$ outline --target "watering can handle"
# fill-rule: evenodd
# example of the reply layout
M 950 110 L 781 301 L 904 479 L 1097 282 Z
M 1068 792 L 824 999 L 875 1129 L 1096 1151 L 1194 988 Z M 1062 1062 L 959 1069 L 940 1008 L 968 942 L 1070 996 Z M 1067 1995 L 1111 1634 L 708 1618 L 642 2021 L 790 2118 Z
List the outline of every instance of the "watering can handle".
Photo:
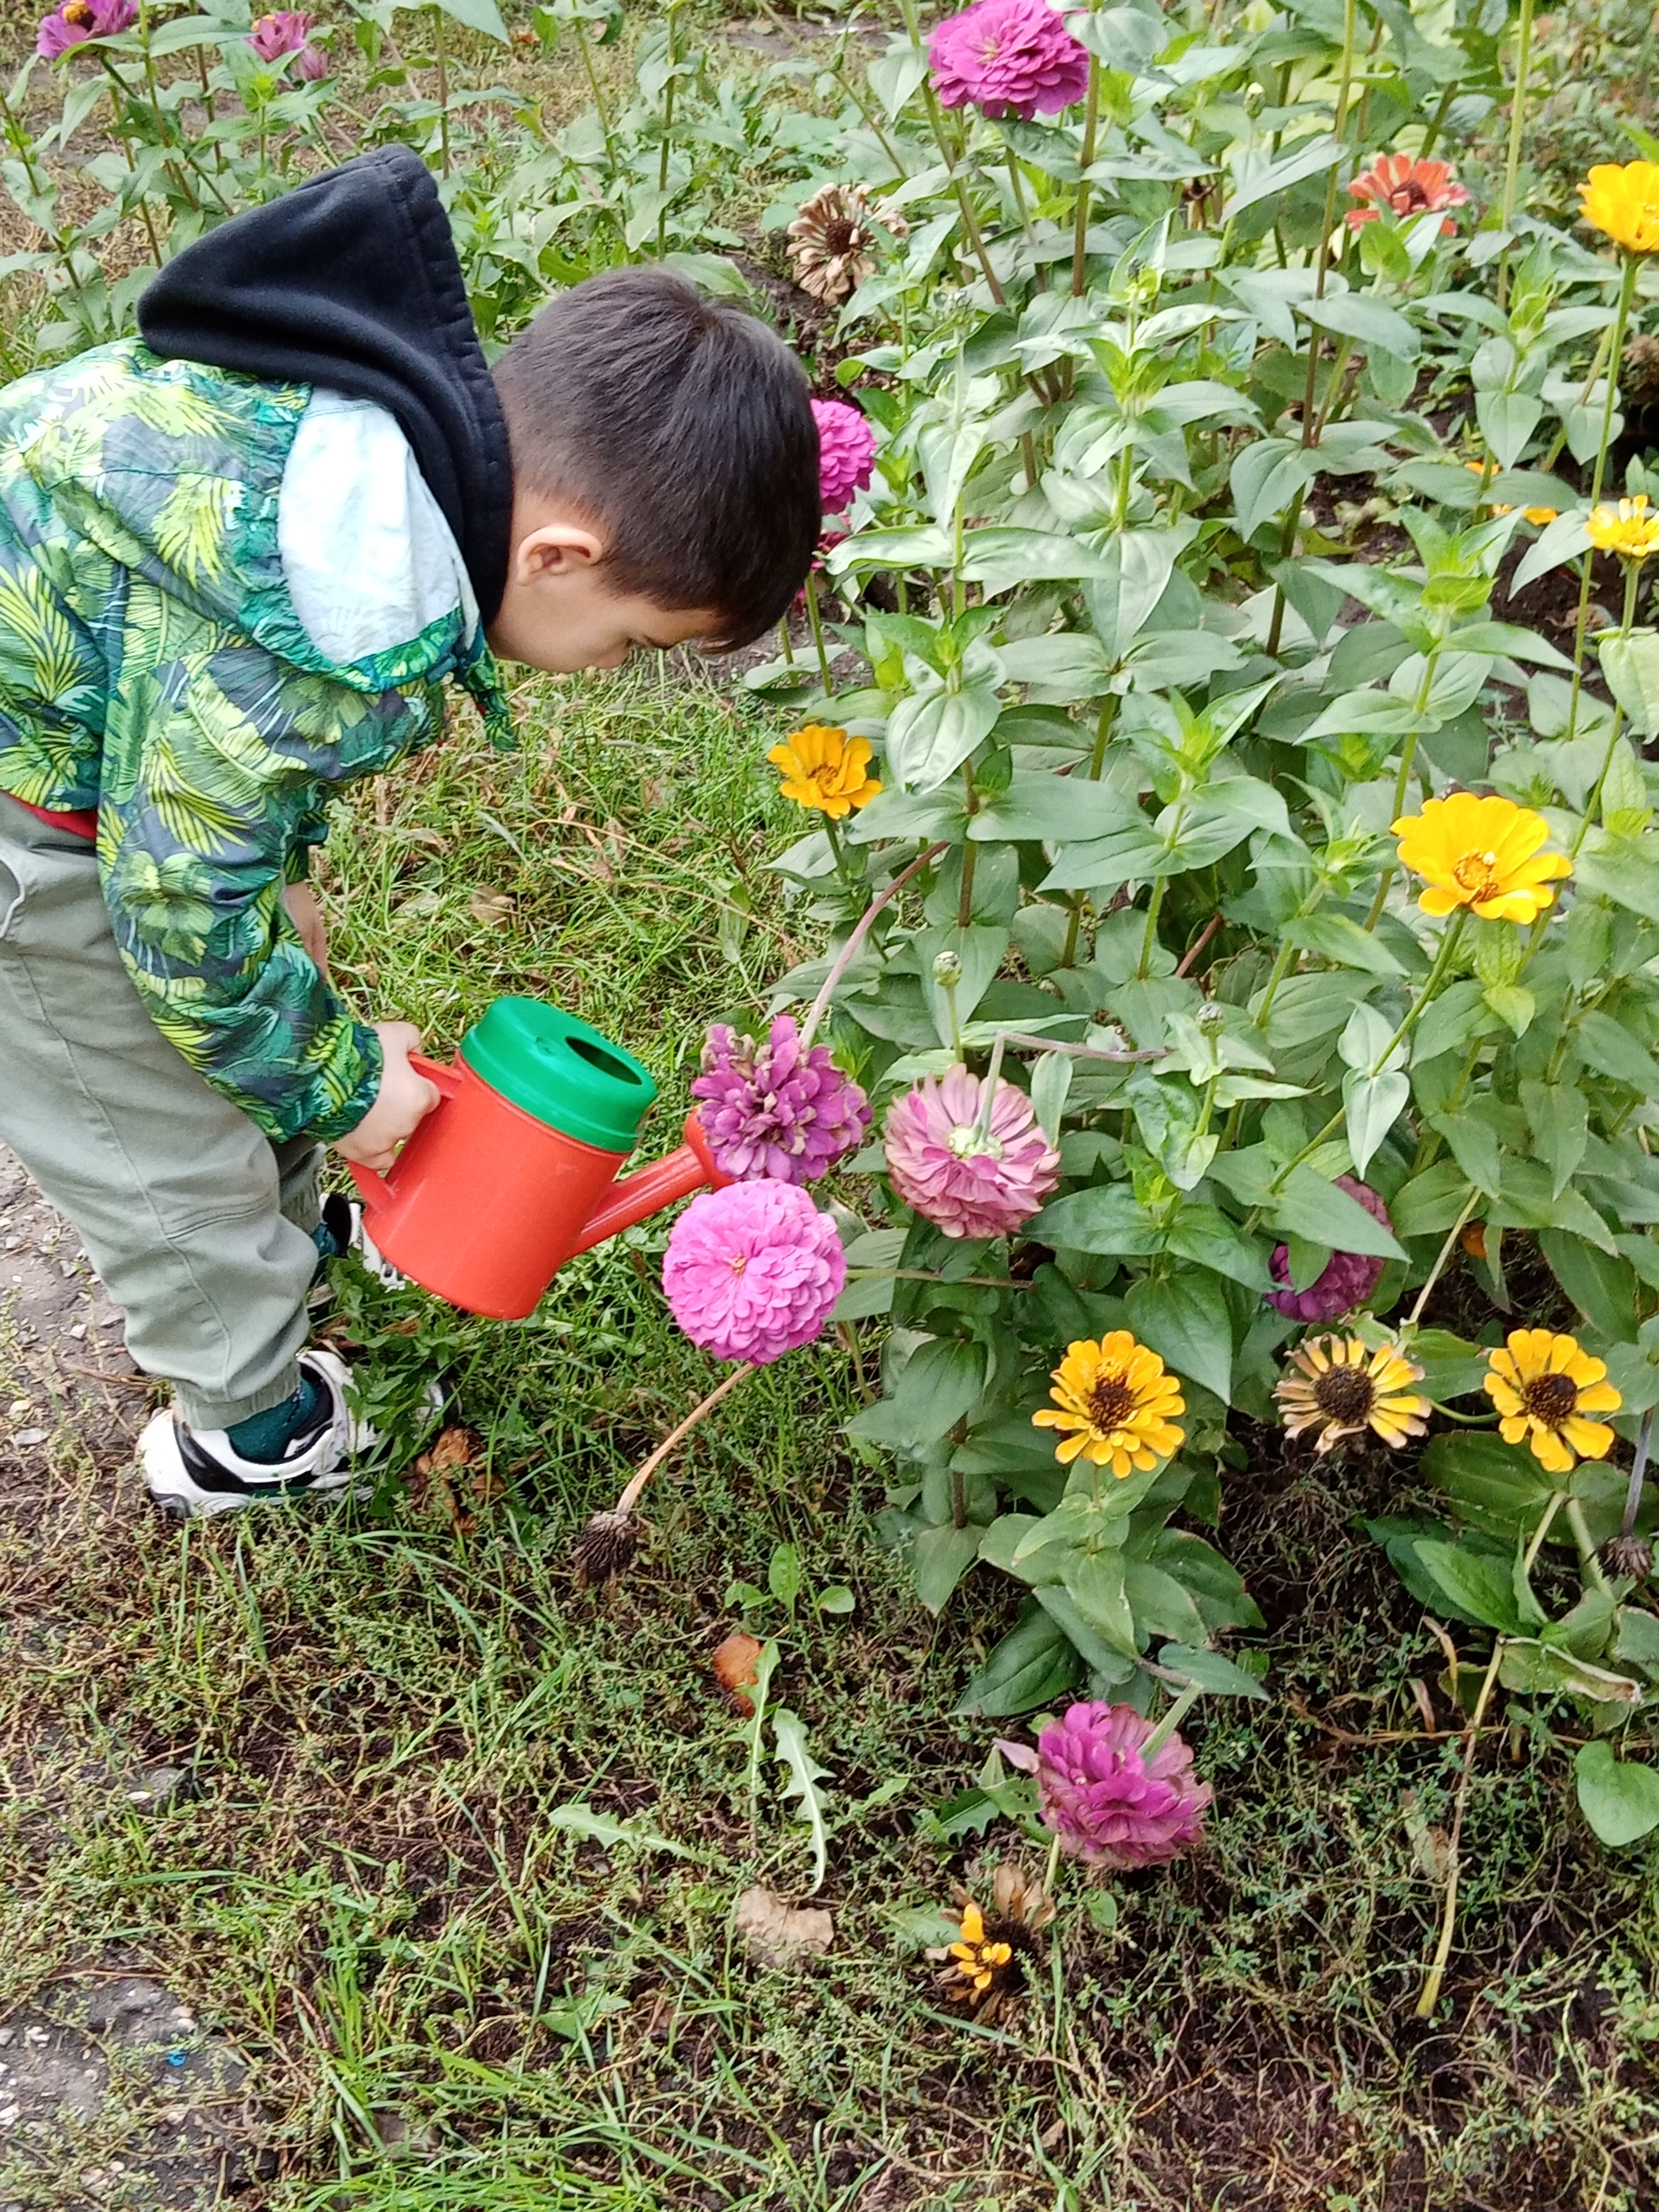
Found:
M 434 1062 L 420 1054 L 410 1053 L 408 1063 L 416 1073 L 432 1083 L 441 1094 L 441 1101 L 453 1097 L 461 1086 L 462 1079 L 456 1067 Z M 395 1195 L 383 1175 L 352 1161 L 346 1163 L 360 1194 L 368 1204 L 389 1205 Z

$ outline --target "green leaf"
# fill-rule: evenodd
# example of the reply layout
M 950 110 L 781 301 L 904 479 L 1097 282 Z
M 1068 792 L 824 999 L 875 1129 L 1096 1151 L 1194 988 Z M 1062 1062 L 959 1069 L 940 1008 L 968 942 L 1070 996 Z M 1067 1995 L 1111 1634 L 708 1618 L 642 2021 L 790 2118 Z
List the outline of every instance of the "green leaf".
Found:
M 1580 1057 L 1589 1066 L 1622 1086 L 1648 1097 L 1659 1091 L 1659 1066 L 1650 1050 L 1610 1015 L 1594 1008 L 1582 1015 L 1569 1034 Z
M 1268 1693 L 1258 1680 L 1221 1654 L 1205 1648 L 1172 1643 L 1164 1644 L 1157 1654 L 1158 1664 L 1196 1683 L 1206 1694 L 1237 1696 L 1265 1701 Z
M 962 1577 L 978 1558 L 985 1528 L 973 1522 L 959 1528 L 950 1522 L 919 1530 L 913 1540 L 910 1552 L 914 1587 L 919 1601 L 933 1615 L 940 1613 Z
M 1353 341 L 1364 348 L 1379 349 L 1400 360 L 1415 361 L 1421 349 L 1417 331 L 1398 312 L 1370 295 L 1343 293 L 1297 303 L 1297 311 L 1318 326 Z
M 1072 1553 L 1061 1577 L 1061 1585 L 1085 1622 L 1117 1651 L 1133 1660 L 1138 1654 L 1134 1617 L 1126 1589 L 1126 1565 L 1122 1551 L 1113 1549 L 1092 1553 L 1079 1552 Z
M 1162 1636 L 1188 1643 L 1203 1638 L 1206 1626 L 1190 1593 L 1179 1580 L 1158 1565 L 1126 1554 L 1123 1563 L 1124 1588 L 1139 1638 Z
M 1627 1260 L 1563 1230 L 1540 1229 L 1537 1241 L 1557 1280 L 1599 1336 L 1613 1342 L 1635 1343 L 1641 1321 L 1635 1272 Z
M 1352 1067 L 1344 1077 L 1342 1091 L 1347 1139 L 1356 1175 L 1363 1179 L 1370 1161 L 1410 1099 L 1410 1079 L 1402 1073 L 1385 1073 L 1374 1076 Z
M 1407 973 L 1404 965 L 1379 939 L 1347 916 L 1328 912 L 1318 912 L 1291 921 L 1282 933 L 1284 941 L 1346 966 L 1381 977 L 1396 977 Z
M 1612 838 L 1593 832 L 1574 866 L 1578 890 L 1608 900 L 1652 921 L 1659 922 L 1659 838 L 1651 834 L 1638 838 Z
M 1609 634 L 1597 640 L 1602 670 L 1614 696 L 1632 724 L 1647 738 L 1659 734 L 1659 635 L 1651 629 L 1634 630 L 1628 635 Z
M 1509 1564 L 1455 1543 L 1426 1540 L 1417 1542 L 1415 1553 L 1437 1586 L 1471 1618 L 1504 1634 L 1521 1633 L 1525 1626 L 1518 1610 Z
M 975 841 L 1021 839 L 1068 843 L 1113 835 L 1121 825 L 1125 811 L 1124 796 L 1109 784 L 1091 781 L 1081 775 L 1059 775 L 1048 771 L 1015 770 L 1006 789 L 987 795 L 969 826 L 968 836 Z
M 1190 1591 L 1208 1630 L 1212 1635 L 1230 1628 L 1260 1629 L 1266 1626 L 1261 1613 L 1249 1595 L 1238 1571 L 1212 1545 L 1189 1531 L 1166 1528 L 1158 1534 L 1152 1551 L 1152 1561 Z
M 1482 1389 L 1488 1365 L 1480 1348 L 1443 1329 L 1420 1329 L 1409 1340 L 1409 1356 L 1425 1370 L 1420 1389 L 1437 1401 L 1461 1396 Z
M 1124 660 L 1170 582 L 1178 555 L 1195 533 L 1196 523 L 1186 519 L 1176 528 L 1122 530 L 1112 536 L 1105 557 L 1108 565 L 1085 586 L 1084 597 L 1105 659 L 1114 665 Z
M 483 33 L 503 44 L 508 43 L 508 35 L 495 0 L 433 0 L 442 12 L 465 27 Z
M 1468 1432 L 1437 1437 L 1425 1449 L 1421 1463 L 1425 1476 L 1445 1491 L 1459 1519 L 1507 1543 L 1531 1535 L 1554 1489 L 1531 1454 L 1508 1444 L 1493 1433 Z
M 969 1680 L 953 1712 L 959 1717 L 1006 1717 L 1017 1715 L 1052 1704 L 1078 1681 L 1077 1657 L 1064 1630 L 1033 1600 L 1027 1600 L 1019 1623 L 1000 1641 L 983 1666 Z
M 677 1843 L 576 1802 L 553 1808 L 544 1816 L 545 1825 L 571 1832 L 610 1849 L 625 1845 L 635 1849 L 664 1852 L 690 1859 L 696 1855 Z
M 1238 535 L 1248 541 L 1264 525 L 1277 519 L 1293 499 L 1297 500 L 1319 471 L 1318 453 L 1293 441 L 1267 438 L 1243 444 L 1233 462 L 1230 476 Z
M 1389 1259 L 1407 1257 L 1395 1237 L 1346 1193 L 1305 1164 L 1292 1169 L 1280 1191 L 1270 1200 L 1273 1223 L 1282 1236 L 1297 1235 L 1339 1250 Z
M 1241 155 L 1235 165 L 1235 189 L 1224 207 L 1221 222 L 1227 225 L 1249 207 L 1285 192 L 1293 185 L 1330 168 L 1341 156 L 1340 143 L 1325 133 L 1300 143 L 1292 152 L 1274 161 L 1254 149 Z
M 1263 1294 L 1273 1285 L 1267 1263 L 1267 1247 L 1245 1235 L 1242 1230 L 1216 1207 L 1190 1200 L 1179 1209 L 1168 1232 L 1167 1248 L 1170 1252 Z
M 830 1771 L 818 1765 L 811 1752 L 805 1724 L 792 1711 L 779 1708 L 774 1717 L 775 1760 L 787 1770 L 779 1790 L 783 1799 L 799 1801 L 793 1818 L 808 1826 L 815 1874 L 808 1893 L 815 1893 L 821 1887 L 827 1870 L 827 1835 L 823 1794 L 817 1785 L 828 1778 Z
M 1122 1257 L 1150 1255 L 1160 1248 L 1161 1234 L 1126 1182 L 1096 1185 L 1049 1202 L 1026 1228 L 1026 1233 L 1042 1243 L 1105 1256 Z
M 848 1434 L 890 1449 L 915 1449 L 943 1437 L 977 1405 L 985 1388 L 985 1353 L 979 1345 L 952 1339 L 934 1339 L 920 1346 L 906 1364 L 891 1394 L 848 1422 Z
M 1158 1353 L 1177 1372 L 1230 1403 L 1232 1386 L 1232 1331 L 1230 1310 L 1219 1282 L 1206 1271 L 1183 1267 L 1162 1280 L 1146 1278 L 1132 1285 L 1125 1300 L 1129 1322 L 1137 1337 Z
M 1595 1740 L 1581 1747 L 1575 1756 L 1575 1776 L 1579 1807 L 1598 1838 L 1613 1848 L 1623 1848 L 1637 1841 L 1659 1826 L 1659 1771 L 1634 1761 L 1620 1761 L 1606 1740 Z

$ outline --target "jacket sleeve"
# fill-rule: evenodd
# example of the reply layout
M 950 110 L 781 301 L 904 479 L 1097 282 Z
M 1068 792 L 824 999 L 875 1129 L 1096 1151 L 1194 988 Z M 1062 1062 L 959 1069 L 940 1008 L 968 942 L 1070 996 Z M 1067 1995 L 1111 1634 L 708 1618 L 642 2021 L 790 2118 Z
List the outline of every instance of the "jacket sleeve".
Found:
M 124 964 L 157 1026 L 204 1079 L 278 1141 L 306 1132 L 326 1142 L 346 1133 L 368 1113 L 379 1087 L 382 1058 L 374 1030 L 355 1019 L 307 953 L 284 909 L 281 891 L 318 831 L 332 787 L 422 743 L 434 720 L 433 686 L 366 696 L 316 678 L 291 677 L 259 649 L 222 638 L 219 648 L 138 674 L 111 702 L 100 814 L 99 857 L 105 897 Z

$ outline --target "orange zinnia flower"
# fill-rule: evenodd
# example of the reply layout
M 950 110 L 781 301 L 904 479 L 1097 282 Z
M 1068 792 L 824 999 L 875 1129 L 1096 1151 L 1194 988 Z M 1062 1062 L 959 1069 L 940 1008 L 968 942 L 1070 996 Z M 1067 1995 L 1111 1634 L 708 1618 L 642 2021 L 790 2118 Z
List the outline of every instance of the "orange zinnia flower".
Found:
M 1467 188 L 1458 183 L 1449 165 L 1441 161 L 1417 159 L 1397 154 L 1377 155 L 1370 167 L 1357 173 L 1347 188 L 1355 198 L 1375 204 L 1352 210 L 1346 215 L 1347 226 L 1355 230 L 1378 220 L 1384 207 L 1401 218 L 1466 204 L 1471 197 Z M 1443 234 L 1452 234 L 1456 226 L 1449 216 L 1441 225 Z

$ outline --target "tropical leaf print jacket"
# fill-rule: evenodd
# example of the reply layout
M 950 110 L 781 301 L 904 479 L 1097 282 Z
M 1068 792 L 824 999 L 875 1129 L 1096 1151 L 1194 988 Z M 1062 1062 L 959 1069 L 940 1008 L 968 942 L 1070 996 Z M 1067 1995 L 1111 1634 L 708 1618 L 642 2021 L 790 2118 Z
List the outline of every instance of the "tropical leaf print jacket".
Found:
M 134 339 L 104 347 L 0 390 L 0 792 L 48 810 L 97 810 L 100 878 L 121 959 L 157 1026 L 205 1079 L 274 1137 L 343 1135 L 374 1103 L 381 1066 L 374 1030 L 354 1019 L 306 952 L 281 901 L 284 883 L 301 879 L 337 787 L 383 770 L 441 733 L 446 677 L 471 692 L 498 742 L 508 741 L 506 707 L 460 555 L 394 418 L 372 403 L 156 357 Z

